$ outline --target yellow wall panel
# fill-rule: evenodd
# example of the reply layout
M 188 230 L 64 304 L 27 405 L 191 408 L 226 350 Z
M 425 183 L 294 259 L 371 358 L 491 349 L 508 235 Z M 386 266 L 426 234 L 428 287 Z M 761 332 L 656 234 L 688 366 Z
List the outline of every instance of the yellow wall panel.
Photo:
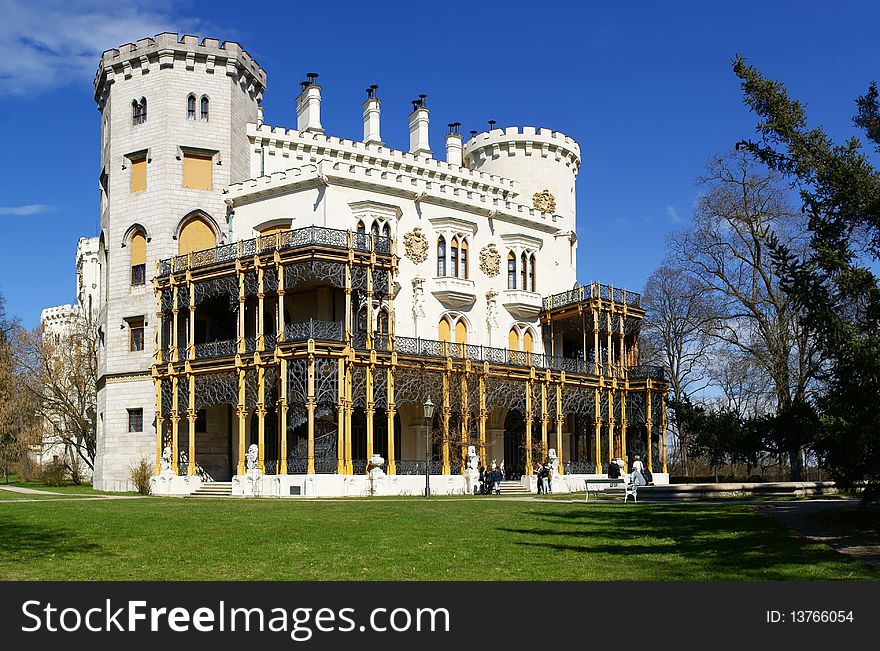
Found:
M 216 246 L 216 239 L 213 231 L 204 220 L 197 218 L 187 223 L 183 228 L 179 237 L 179 254 L 183 255 L 187 253 L 213 248 Z
M 519 351 L 519 338 L 518 333 L 515 329 L 511 329 L 509 333 L 509 339 L 508 346 L 509 350 Z
M 138 231 L 131 237 L 131 266 L 141 265 L 146 263 L 146 240 L 145 236 L 142 232 Z
M 131 160 L 131 192 L 140 192 L 146 190 L 146 157 Z
M 450 342 L 450 324 L 445 318 L 440 320 L 438 331 L 440 341 Z
M 467 344 L 467 327 L 465 323 L 461 320 L 457 322 L 455 329 L 456 333 L 456 343 L 463 344 Z
M 183 186 L 187 188 L 209 190 L 213 189 L 212 176 L 212 156 L 188 153 L 184 153 L 183 163 L 184 161 Z

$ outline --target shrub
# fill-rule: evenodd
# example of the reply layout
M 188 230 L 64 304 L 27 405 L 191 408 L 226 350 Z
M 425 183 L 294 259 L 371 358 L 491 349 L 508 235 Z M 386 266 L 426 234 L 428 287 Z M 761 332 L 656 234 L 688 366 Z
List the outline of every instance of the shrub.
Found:
M 131 468 L 130 473 L 131 480 L 134 485 L 137 492 L 142 495 L 146 495 L 150 494 L 150 480 L 153 474 L 153 467 L 147 458 L 142 458 L 136 465 Z
M 64 485 L 67 475 L 67 469 L 66 464 L 61 460 L 56 458 L 51 461 L 43 465 L 40 475 L 41 481 L 48 486 L 53 487 L 58 487 Z

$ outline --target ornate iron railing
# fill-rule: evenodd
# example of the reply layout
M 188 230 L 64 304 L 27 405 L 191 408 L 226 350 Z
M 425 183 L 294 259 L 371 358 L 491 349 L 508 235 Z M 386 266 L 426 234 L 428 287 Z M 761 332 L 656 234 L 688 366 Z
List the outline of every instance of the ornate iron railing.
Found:
M 227 262 L 261 253 L 311 247 L 315 246 L 345 250 L 352 249 L 369 253 L 374 252 L 378 255 L 390 256 L 392 249 L 392 240 L 388 237 L 353 233 L 349 231 L 316 226 L 306 227 L 254 238 L 160 260 L 158 266 L 158 276 L 164 276 L 177 272 Z
M 628 378 L 632 380 L 649 379 L 662 381 L 666 381 L 666 375 L 664 367 L 652 365 L 642 365 L 629 368 L 628 371 Z
M 344 332 L 342 322 L 328 321 L 321 321 L 310 319 L 310 321 L 290 323 L 285 325 L 285 341 L 305 341 L 310 339 L 332 341 L 342 341 Z
M 316 458 L 314 461 L 315 473 L 320 474 L 336 474 L 338 466 L 337 459 L 333 458 Z
M 274 460 L 270 460 L 266 459 L 268 460 L 264 460 L 264 464 L 265 474 L 270 475 L 274 475 L 278 474 L 279 461 Z
M 579 286 L 570 290 L 543 297 L 543 307 L 545 311 L 562 307 L 594 298 L 610 301 L 634 307 L 639 307 L 641 298 L 639 293 L 598 283 L 593 283 L 589 285 Z
M 196 359 L 209 359 L 235 355 L 237 351 L 236 340 L 222 340 L 218 341 L 201 343 L 195 345 Z
M 361 475 L 366 473 L 367 465 L 367 459 L 352 459 L 352 473 L 355 475 Z
M 594 474 L 596 467 L 595 463 L 591 461 L 569 461 L 563 463 L 566 474 Z
M 425 460 L 407 460 L 395 460 L 395 469 L 397 475 L 425 475 Z M 438 460 L 432 460 L 430 463 L 430 474 L 435 475 L 441 474 L 442 470 L 442 463 Z
M 258 338 L 255 336 L 249 336 L 245 338 L 245 353 L 251 354 L 256 352 L 257 348 Z

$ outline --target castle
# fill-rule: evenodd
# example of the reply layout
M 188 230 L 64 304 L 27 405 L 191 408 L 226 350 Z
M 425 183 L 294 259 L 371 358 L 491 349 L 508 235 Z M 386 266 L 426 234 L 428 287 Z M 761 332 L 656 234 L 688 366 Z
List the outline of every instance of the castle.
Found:
M 411 102 L 409 151 L 399 151 L 382 144 L 379 88 L 369 87 L 363 105 L 363 141 L 350 141 L 325 134 L 321 120 L 321 87 L 314 73 L 300 84 L 296 129 L 264 125 L 261 105 L 267 74 L 238 44 L 165 33 L 103 53 L 93 87 L 101 116 L 100 229 L 97 245 L 100 340 L 97 449 L 93 486 L 106 490 L 127 490 L 130 467 L 144 456 L 155 463 L 157 493 L 188 494 L 210 483 L 228 482 L 233 493 L 284 495 L 354 495 L 366 492 L 369 461 L 377 453 L 384 460 L 384 492 L 419 494 L 427 469 L 435 493 L 461 493 L 468 446 L 485 466 L 502 461 L 508 478 L 533 487 L 533 466 L 555 451 L 561 488 L 572 487 L 613 459 L 638 449 L 661 482 L 666 470 L 664 379 L 660 368 L 639 366 L 640 295 L 603 284 L 578 285 L 575 184 L 581 162 L 579 145 L 563 133 L 530 127 L 495 128 L 463 138 L 459 123 L 448 124 L 443 161 L 429 147 L 430 110 L 423 94 Z M 425 417 L 424 402 L 437 406 L 431 419 Z M 245 457 L 256 444 L 253 463 Z

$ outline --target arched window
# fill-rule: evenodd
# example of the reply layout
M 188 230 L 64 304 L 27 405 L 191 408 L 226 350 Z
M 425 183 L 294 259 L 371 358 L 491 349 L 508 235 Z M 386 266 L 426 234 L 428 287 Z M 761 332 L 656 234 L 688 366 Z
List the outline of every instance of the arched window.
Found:
M 536 292 L 536 258 L 534 253 L 530 255 L 529 262 L 529 290 L 532 292 Z
M 214 231 L 204 218 L 196 216 L 187 222 L 181 230 L 178 238 L 179 244 L 179 254 L 181 255 L 195 251 L 199 251 L 209 249 L 216 247 L 216 237 Z
M 511 250 L 508 255 L 507 265 L 508 289 L 516 289 L 516 256 Z
M 455 326 L 455 340 L 457 344 L 463 345 L 467 344 L 467 325 L 463 319 L 459 318 Z
M 361 235 L 365 235 L 366 231 L 366 229 L 365 225 L 363 221 L 358 221 L 356 229 L 358 234 Z
M 468 261 L 468 243 L 466 239 L 462 239 L 460 249 L 459 259 L 460 269 L 459 277 L 466 280 L 469 278 Z
M 454 236 L 451 241 L 450 254 L 450 258 L 451 276 L 455 277 L 459 277 L 459 241 L 457 236 Z
M 387 335 L 390 333 L 389 329 L 390 325 L 389 314 L 385 307 L 379 310 L 377 317 L 377 322 L 376 333 L 379 335 Z
M 468 329 L 467 324 L 463 317 L 453 313 L 442 316 L 438 325 L 438 339 L 441 343 L 440 350 L 442 355 L 460 356 L 464 355 L 468 337 Z
M 390 239 L 392 236 L 390 224 L 386 222 L 384 226 L 383 227 L 383 236 Z
M 187 118 L 193 120 L 195 119 L 195 96 L 191 94 L 187 98 Z
M 374 221 L 371 228 L 371 233 L 374 239 L 379 237 L 380 235 L 380 227 L 378 222 Z
M 131 286 L 141 286 L 145 285 L 146 253 L 146 238 L 145 233 L 138 228 L 131 237 L 130 242 L 130 261 L 131 271 L 130 282 Z
M 202 96 L 200 103 L 200 119 L 203 121 L 207 121 L 209 116 L 209 100 L 206 96 Z
M 525 252 L 523 252 L 520 257 L 520 289 L 526 291 L 528 290 L 527 280 L 528 268 L 527 257 Z
M 438 340 L 442 342 L 449 342 L 451 333 L 451 325 L 447 317 L 442 317 L 438 325 Z
M 523 341 L 522 350 L 527 353 L 530 353 L 534 352 L 534 344 L 533 335 L 531 329 L 526 329 L 523 334 Z
M 520 347 L 519 342 L 519 334 L 518 330 L 514 327 L 512 327 L 509 332 L 508 343 L 508 349 L 514 351 L 518 351 Z
M 140 124 L 140 106 L 137 100 L 132 100 L 132 124 L 136 125 Z
M 446 244 L 444 236 L 440 236 L 437 241 L 437 276 L 442 277 L 446 276 Z
M 147 121 L 147 100 L 142 97 L 140 103 L 140 123 L 142 124 Z

